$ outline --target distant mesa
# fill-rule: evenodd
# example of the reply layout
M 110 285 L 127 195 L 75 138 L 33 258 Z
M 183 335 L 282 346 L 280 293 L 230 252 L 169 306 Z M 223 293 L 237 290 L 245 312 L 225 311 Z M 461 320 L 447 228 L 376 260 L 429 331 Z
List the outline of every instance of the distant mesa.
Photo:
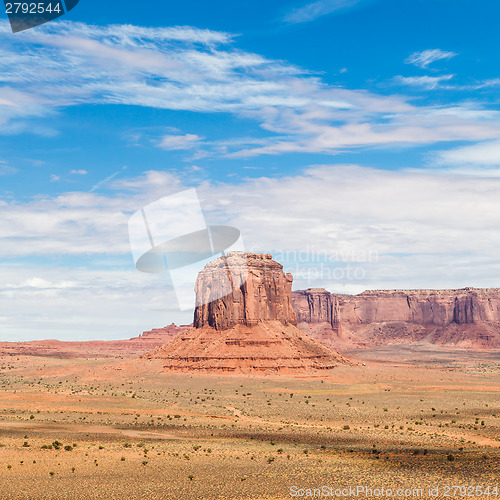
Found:
M 190 328 L 191 324 L 178 326 L 173 323 L 165 327 L 144 332 L 140 335 L 131 339 L 102 341 L 69 341 L 47 340 L 23 342 L 0 342 L 0 355 L 26 355 L 63 358 L 128 357 L 139 356 L 166 342 L 180 333 Z
M 500 349 L 500 289 L 481 289 L 469 288 L 454 290 L 389 290 L 367 291 L 357 295 L 333 294 L 323 289 L 311 289 L 292 292 L 294 306 L 297 317 L 299 328 L 324 344 L 343 350 L 351 348 L 373 347 L 390 344 L 416 343 L 475 350 Z
M 272 255 L 238 252 L 231 252 L 207 264 L 199 274 L 196 284 L 196 304 L 193 327 L 144 356 L 151 359 L 162 359 L 165 370 L 243 373 L 268 373 L 275 374 L 290 373 L 307 374 L 331 369 L 350 362 L 340 354 L 315 341 L 296 327 L 296 315 L 293 308 L 291 290 L 293 277 L 283 272 L 283 266 L 272 259 Z M 221 296 L 221 286 L 226 293 Z

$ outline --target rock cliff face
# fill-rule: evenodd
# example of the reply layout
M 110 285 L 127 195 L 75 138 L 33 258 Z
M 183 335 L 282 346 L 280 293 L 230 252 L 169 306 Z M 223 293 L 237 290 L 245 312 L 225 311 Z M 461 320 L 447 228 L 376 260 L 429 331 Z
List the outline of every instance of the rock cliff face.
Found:
M 457 290 L 393 290 L 367 291 L 355 296 L 334 294 L 322 289 L 315 289 L 293 292 L 294 305 L 298 320 L 302 328 L 323 341 L 330 336 L 332 345 L 338 345 L 340 337 L 348 337 L 359 345 L 379 345 L 385 342 L 425 341 L 441 345 L 459 345 L 463 347 L 495 348 L 500 346 L 500 289 L 485 289 L 466 288 Z M 330 335 L 324 330 L 330 328 Z M 323 331 L 317 326 L 324 325 Z
M 196 284 L 197 306 L 195 310 L 193 328 L 182 333 L 166 344 L 153 350 L 144 357 L 151 359 L 163 359 L 165 370 L 184 371 L 205 371 L 237 373 L 263 372 L 276 374 L 287 373 L 307 374 L 330 369 L 342 363 L 350 363 L 347 359 L 329 348 L 315 341 L 296 327 L 296 317 L 293 308 L 291 294 L 292 276 L 283 273 L 283 268 L 267 254 L 249 254 L 233 252 L 212 262 L 200 273 Z
M 339 302 L 336 296 L 323 289 L 312 289 L 292 292 L 293 301 L 298 323 L 321 323 L 325 322 L 333 325 L 337 323 L 339 310 Z
M 220 257 L 207 265 L 198 277 L 195 288 L 197 300 L 193 324 L 195 328 L 210 326 L 217 330 L 223 330 L 238 324 L 253 326 L 262 321 L 278 321 L 285 325 L 296 325 L 296 318 L 291 299 L 291 290 L 293 278 L 290 274 L 284 274 L 282 265 L 273 260 L 271 255 L 239 252 L 231 252 L 225 257 Z

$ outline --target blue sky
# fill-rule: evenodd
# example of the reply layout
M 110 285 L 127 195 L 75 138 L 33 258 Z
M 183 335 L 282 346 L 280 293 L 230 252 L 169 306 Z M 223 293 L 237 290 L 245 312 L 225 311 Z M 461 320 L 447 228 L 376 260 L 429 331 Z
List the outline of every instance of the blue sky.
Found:
M 271 252 L 295 275 L 294 288 L 324 287 L 332 291 L 354 293 L 373 288 L 498 287 L 500 148 L 498 3 L 487 0 L 357 0 L 201 2 L 123 2 L 118 11 L 114 4 L 83 0 L 62 20 L 13 35 L 5 18 L 0 26 L 0 339 L 61 338 L 125 338 L 172 321 L 189 323 L 192 312 L 180 312 L 168 277 L 141 274 L 134 269 L 126 223 L 133 213 L 156 199 L 196 186 L 207 221 L 239 227 L 247 250 Z

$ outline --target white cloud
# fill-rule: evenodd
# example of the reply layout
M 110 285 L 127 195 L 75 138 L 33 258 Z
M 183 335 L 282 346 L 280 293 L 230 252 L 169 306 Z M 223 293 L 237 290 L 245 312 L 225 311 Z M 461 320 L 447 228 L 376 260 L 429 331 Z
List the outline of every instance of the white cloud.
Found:
M 59 267 L 16 266 L 0 267 L 0 301 L 6 308 L 2 313 L 2 327 L 0 333 L 0 341 L 32 340 L 56 338 L 62 340 L 74 340 L 123 339 L 139 335 L 145 330 L 163 326 L 172 322 L 182 323 L 191 321 L 190 315 L 177 312 L 176 299 L 166 275 L 147 275 L 134 270 L 132 264 L 130 270 L 116 270 L 110 269 L 88 270 Z
M 186 134 L 184 135 L 167 135 L 162 138 L 158 145 L 161 148 L 167 150 L 184 150 L 191 149 L 197 146 L 203 138 L 195 134 Z
M 436 116 L 435 108 L 414 104 L 402 95 L 386 96 L 360 90 L 351 90 L 327 84 L 317 77 L 286 62 L 267 59 L 263 56 L 234 49 L 231 35 L 186 27 L 157 29 L 132 26 L 90 26 L 79 23 L 58 22 L 8 37 L 6 24 L 0 51 L 0 81 L 3 85 L 2 97 L 8 105 L 0 106 L 0 132 L 11 133 L 28 130 L 49 134 L 55 131 L 27 122 L 65 107 L 88 103 L 99 104 L 108 103 L 207 113 L 227 112 L 254 121 L 270 134 L 254 147 L 245 139 L 229 138 L 224 145 L 217 141 L 203 140 L 194 134 L 170 133 L 163 142 L 165 148 L 190 148 L 197 143 L 192 161 L 207 156 L 247 156 L 293 152 L 333 153 L 361 146 L 390 146 L 396 144 L 418 144 L 473 139 L 485 140 L 499 135 L 500 119 L 486 120 L 487 112 L 478 108 L 478 116 L 460 119 L 452 123 Z M 436 49 L 415 55 L 415 61 L 424 65 L 450 54 Z M 424 78 L 402 80 L 405 84 L 438 85 L 439 81 Z M 328 3 L 330 9 L 344 4 Z
M 241 230 L 246 250 L 272 252 L 296 275 L 294 288 L 323 287 L 338 291 L 359 291 L 372 288 L 434 288 L 470 286 L 498 286 L 500 234 L 497 230 L 500 224 L 500 178 L 463 177 L 377 170 L 349 165 L 312 166 L 296 176 L 250 179 L 234 184 L 201 184 L 197 189 L 207 221 L 211 225 L 228 224 Z M 30 202 L 3 202 L 0 223 L 0 257 L 12 260 L 12 265 L 0 267 L 0 300 L 4 306 L 2 332 L 25 337 L 36 333 L 39 337 L 121 338 L 174 321 L 190 322 L 190 314 L 177 313 L 172 288 L 164 277 L 138 273 L 133 266 L 128 238 L 128 218 L 134 211 L 159 198 L 186 188 L 179 178 L 169 173 L 150 171 L 139 177 L 116 180 L 109 184 L 114 193 L 103 197 L 93 193 L 70 192 L 60 196 L 37 198 Z M 343 270 L 346 265 L 363 270 L 362 279 L 331 276 L 331 269 Z M 334 257 L 343 261 L 321 267 L 317 255 Z M 70 264 L 69 257 L 87 259 L 87 269 Z M 29 264 L 31 257 L 50 258 L 44 266 Z M 495 157 L 484 151 L 484 157 L 493 163 Z M 57 257 L 58 267 L 53 265 L 53 257 Z M 365 261 L 357 256 L 370 256 Z
M 72 170 L 71 170 L 70 174 L 75 175 L 85 175 L 89 172 L 85 171 L 87 170 L 81 169 L 74 170 L 76 169 Z
M 414 65 L 423 69 L 427 69 L 429 65 L 435 62 L 443 59 L 448 60 L 458 55 L 453 52 L 443 51 L 440 49 L 429 49 L 419 52 L 415 52 L 408 57 L 405 61 L 405 63 Z
M 319 0 L 308 4 L 300 8 L 293 10 L 284 17 L 284 20 L 289 23 L 300 23 L 309 22 L 324 16 L 335 12 L 358 4 L 361 0 Z
M 6 162 L 7 161 L 0 160 L 0 176 L 7 175 L 11 175 L 17 173 L 19 170 L 17 168 L 13 167 Z
M 426 89 L 431 90 L 438 88 L 442 88 L 442 82 L 448 81 L 454 77 L 454 75 L 441 75 L 443 76 L 432 77 L 428 76 L 412 77 L 407 77 L 399 76 L 395 78 L 396 82 L 405 85 L 419 87 Z
M 13 284 L 9 284 L 3 285 L 7 288 L 33 288 L 42 290 L 61 289 L 73 288 L 79 286 L 76 282 L 65 281 L 56 283 L 51 282 L 45 279 L 37 277 L 33 277 L 26 280 L 19 285 Z
M 462 173 L 487 176 L 500 176 L 500 141 L 495 140 L 478 143 L 470 146 L 465 146 L 442 151 L 433 154 L 430 158 L 431 165 L 447 169 L 451 169 L 457 173 Z
M 52 182 L 56 182 L 60 180 L 60 176 L 59 176 L 55 174 L 51 174 L 50 177 L 50 181 Z

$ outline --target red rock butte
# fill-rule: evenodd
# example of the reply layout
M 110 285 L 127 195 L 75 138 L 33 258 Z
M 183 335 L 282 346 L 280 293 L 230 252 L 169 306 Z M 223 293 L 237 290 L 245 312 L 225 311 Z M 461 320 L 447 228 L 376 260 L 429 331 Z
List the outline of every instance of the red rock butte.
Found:
M 246 373 L 264 372 L 274 374 L 288 373 L 307 374 L 331 369 L 349 361 L 338 353 L 312 339 L 296 327 L 296 316 L 293 308 L 291 291 L 293 276 L 283 273 L 283 266 L 272 259 L 270 254 L 231 252 L 210 263 L 200 272 L 196 284 L 196 304 L 193 327 L 145 356 L 151 359 L 163 359 L 165 370 Z
M 199 275 L 196 284 L 196 305 L 193 326 L 197 328 L 208 326 L 221 330 L 240 324 L 254 326 L 263 321 L 278 321 L 286 325 L 297 325 L 296 316 L 293 308 L 291 292 L 293 278 L 291 274 L 283 272 L 283 266 L 272 259 L 273 255 L 237 252 L 231 252 L 226 256 L 219 258 L 206 265 Z

